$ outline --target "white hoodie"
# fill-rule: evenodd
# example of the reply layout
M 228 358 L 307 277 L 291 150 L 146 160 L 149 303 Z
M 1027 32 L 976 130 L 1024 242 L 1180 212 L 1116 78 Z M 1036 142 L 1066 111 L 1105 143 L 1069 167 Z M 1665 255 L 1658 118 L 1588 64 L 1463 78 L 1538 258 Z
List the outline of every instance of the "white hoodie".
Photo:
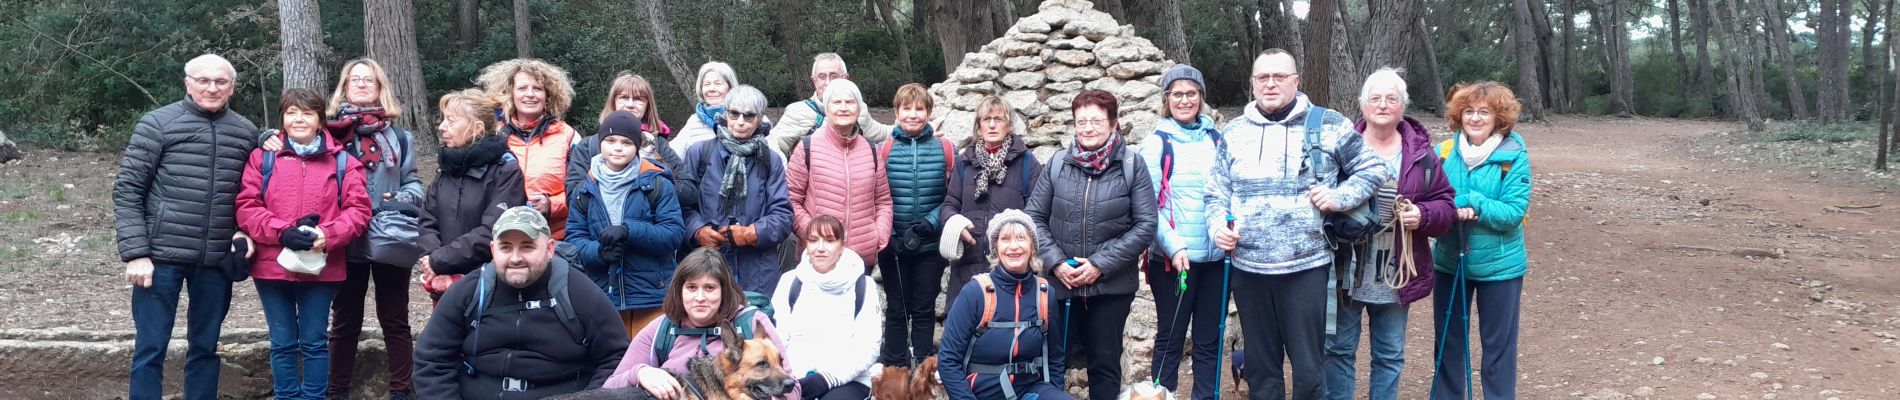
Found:
M 877 284 L 864 276 L 865 266 L 860 256 L 846 248 L 841 248 L 837 266 L 827 273 L 819 274 L 812 266 L 809 256 L 802 257 L 801 263 L 787 276 L 779 280 L 772 301 L 778 331 L 786 347 L 784 353 L 795 379 L 813 370 L 821 374 L 833 388 L 854 381 L 870 386 L 882 340 L 882 308 Z M 854 317 L 856 282 L 861 277 L 865 278 L 863 304 Z M 789 297 L 794 280 L 802 281 L 796 309 L 790 304 Z

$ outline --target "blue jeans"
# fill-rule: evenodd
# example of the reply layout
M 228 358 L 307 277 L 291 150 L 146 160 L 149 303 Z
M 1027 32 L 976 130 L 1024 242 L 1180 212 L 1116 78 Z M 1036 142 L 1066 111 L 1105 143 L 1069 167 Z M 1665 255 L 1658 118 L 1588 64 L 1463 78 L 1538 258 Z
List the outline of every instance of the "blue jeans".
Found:
M 277 399 L 325 399 L 328 387 L 329 356 L 328 343 L 328 321 L 331 304 L 339 288 L 339 283 L 291 282 L 258 279 L 256 284 L 268 327 L 270 344 L 269 352 L 274 394 Z
M 130 371 L 129 400 L 159 399 L 164 395 L 163 372 L 167 347 L 174 327 L 181 291 L 188 295 L 187 326 L 187 348 L 185 365 L 184 398 L 188 400 L 216 400 L 221 360 L 216 351 L 223 322 L 229 309 L 232 282 L 214 267 L 205 267 L 155 263 L 150 287 L 132 286 L 131 309 L 136 333 Z
M 1329 337 L 1326 351 L 1327 399 L 1354 399 L 1356 354 L 1362 325 L 1359 318 L 1363 311 L 1369 321 L 1368 335 L 1371 343 L 1370 354 L 1369 392 L 1367 398 L 1374 400 L 1386 400 L 1397 399 L 1399 379 L 1404 363 L 1405 327 L 1407 323 L 1407 307 L 1398 303 L 1386 304 L 1369 304 L 1357 301 L 1345 301 L 1338 315 L 1337 334 Z

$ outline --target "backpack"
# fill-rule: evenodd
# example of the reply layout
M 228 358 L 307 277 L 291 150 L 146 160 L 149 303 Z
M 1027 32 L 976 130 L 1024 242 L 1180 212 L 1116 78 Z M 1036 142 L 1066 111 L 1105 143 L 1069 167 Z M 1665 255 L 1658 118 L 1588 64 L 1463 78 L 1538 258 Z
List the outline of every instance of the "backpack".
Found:
M 579 322 L 573 309 L 568 290 L 568 279 L 573 264 L 563 265 L 550 264 L 545 278 L 550 280 L 549 285 L 550 297 L 546 299 L 533 300 L 522 303 L 490 308 L 488 304 L 497 280 L 494 263 L 487 263 L 480 268 L 476 302 L 471 303 L 472 307 L 464 310 L 464 317 L 469 320 L 471 343 L 476 343 L 479 338 L 481 317 L 503 313 L 546 308 L 553 308 L 563 322 Z M 569 334 L 585 347 L 588 343 L 588 338 L 570 330 Z
M 1343 212 L 1324 214 L 1324 232 L 1333 243 L 1357 243 L 1371 239 L 1373 235 L 1386 229 L 1391 219 L 1396 196 L 1396 185 L 1382 185 L 1375 189 L 1372 197 L 1359 206 Z M 1327 109 L 1313 104 L 1305 116 L 1304 145 L 1305 156 L 1302 170 L 1309 173 L 1313 184 L 1323 184 L 1318 160 L 1327 154 L 1322 148 L 1322 125 Z
M 1136 181 L 1134 168 L 1138 168 L 1139 166 L 1135 159 L 1135 152 L 1129 149 L 1121 149 L 1122 173 L 1126 181 L 1133 185 Z M 1055 153 L 1050 159 L 1049 172 L 1052 183 L 1060 181 L 1061 172 L 1067 168 L 1062 168 L 1058 163 L 1068 158 L 1070 153 L 1069 149 L 1064 148 Z
M 652 360 L 650 365 L 657 366 L 663 365 L 669 357 L 679 335 L 694 335 L 720 337 L 724 333 L 719 327 L 699 328 L 683 328 L 676 322 L 662 315 L 658 320 L 658 329 L 654 338 Z M 739 311 L 735 325 L 738 340 L 749 340 L 755 337 L 755 326 L 752 322 L 761 310 L 757 308 L 748 306 L 743 308 Z
M 337 184 L 337 194 L 335 198 L 338 208 L 342 207 L 344 195 L 344 182 L 347 164 L 351 157 L 347 151 L 340 151 L 335 154 L 335 173 L 334 178 Z M 262 180 L 259 191 L 260 200 L 264 200 L 268 194 L 268 189 L 274 170 L 276 155 L 266 155 L 261 161 L 259 169 Z M 290 146 L 287 142 L 284 146 Z
M 862 274 L 856 282 L 854 289 L 854 308 L 853 317 L 855 318 L 862 310 L 865 297 L 865 290 L 870 276 Z M 789 313 L 795 307 L 802 291 L 802 280 L 794 276 L 789 288 L 787 308 Z
M 816 115 L 813 124 L 803 133 L 801 141 L 794 144 L 792 148 L 788 150 L 788 156 L 791 152 L 795 152 L 804 145 L 808 145 L 810 136 L 816 132 L 823 124 L 825 118 L 825 114 L 821 107 L 813 100 L 807 99 L 802 102 L 811 108 Z M 807 156 L 807 164 L 809 164 L 809 156 Z

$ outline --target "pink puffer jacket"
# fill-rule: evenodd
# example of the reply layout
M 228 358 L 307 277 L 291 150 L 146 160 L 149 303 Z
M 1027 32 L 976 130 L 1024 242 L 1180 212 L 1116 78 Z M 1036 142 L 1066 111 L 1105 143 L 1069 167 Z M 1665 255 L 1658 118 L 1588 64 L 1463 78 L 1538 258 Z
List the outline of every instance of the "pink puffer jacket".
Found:
M 893 206 L 889 184 L 874 148 L 859 133 L 846 137 L 834 133 L 832 125 L 827 124 L 809 137 L 808 146 L 801 144 L 788 156 L 787 176 L 788 190 L 794 213 L 796 232 L 802 232 L 807 223 L 819 215 L 831 215 L 842 221 L 846 229 L 846 247 L 861 255 L 868 267 L 876 264 L 878 254 L 888 243 L 893 223 Z

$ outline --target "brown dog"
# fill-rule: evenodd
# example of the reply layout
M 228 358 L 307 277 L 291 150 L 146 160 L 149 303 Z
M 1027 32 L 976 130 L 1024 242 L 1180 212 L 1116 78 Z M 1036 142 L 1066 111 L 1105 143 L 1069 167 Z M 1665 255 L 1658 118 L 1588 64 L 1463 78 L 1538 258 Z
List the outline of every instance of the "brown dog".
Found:
M 938 357 L 932 356 L 923 360 L 915 369 L 895 366 L 885 367 L 881 375 L 874 379 L 872 385 L 873 397 L 880 400 L 939 400 L 948 398 L 938 374 Z
M 683 400 L 771 400 L 784 398 L 795 382 L 782 368 L 782 357 L 776 346 L 768 339 L 754 339 L 743 341 L 727 341 L 741 344 L 736 348 L 728 346 L 724 352 L 713 356 L 696 358 L 690 361 L 687 374 L 673 374 L 684 389 Z M 638 385 L 632 387 L 612 389 L 597 389 L 547 398 L 562 400 L 582 400 L 659 399 L 654 395 Z

